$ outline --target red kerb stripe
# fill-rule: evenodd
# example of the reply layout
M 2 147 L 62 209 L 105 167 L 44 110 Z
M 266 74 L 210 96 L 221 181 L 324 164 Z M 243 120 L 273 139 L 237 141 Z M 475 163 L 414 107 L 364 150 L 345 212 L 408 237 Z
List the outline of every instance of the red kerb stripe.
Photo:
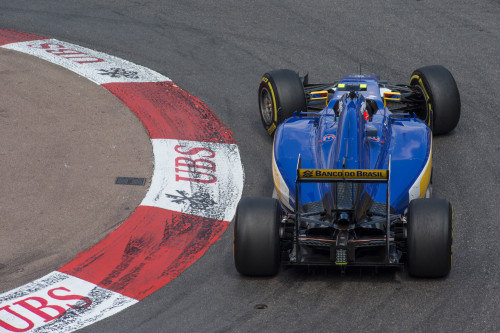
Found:
M 135 212 L 118 228 L 97 244 L 88 250 L 79 254 L 74 260 L 62 267 L 59 271 L 69 274 L 138 300 L 143 299 L 175 278 L 204 254 L 213 243 L 218 240 L 229 224 L 228 222 L 190 215 L 148 206 L 139 206 Z
M 136 114 L 146 127 L 152 139 L 171 139 L 214 142 L 235 144 L 232 134 L 205 104 L 197 98 L 180 88 L 172 82 L 123 83 L 115 83 L 103 84 L 103 86 L 119 98 Z
M 48 37 L 39 36 L 27 33 L 16 31 L 0 28 L 0 46 L 12 43 L 19 42 L 29 41 L 36 40 L 45 39 Z

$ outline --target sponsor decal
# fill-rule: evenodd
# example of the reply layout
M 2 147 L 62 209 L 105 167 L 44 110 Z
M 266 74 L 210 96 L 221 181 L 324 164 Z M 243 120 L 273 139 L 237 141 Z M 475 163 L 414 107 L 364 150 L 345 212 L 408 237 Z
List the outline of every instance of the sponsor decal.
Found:
M 75 50 L 64 45 L 53 43 L 40 43 L 36 44 L 27 44 L 27 47 L 41 49 L 48 53 L 65 58 L 80 64 L 88 63 L 103 62 L 104 60 L 100 58 L 90 55 L 80 51 Z
M 176 145 L 174 148 L 175 151 L 184 156 L 179 156 L 175 158 L 175 165 L 176 181 L 184 181 L 202 183 L 214 183 L 218 180 L 214 174 L 216 171 L 216 165 L 212 160 L 215 156 L 215 152 L 208 148 L 200 147 L 189 148 L 184 145 Z M 199 158 L 191 158 L 194 156 L 201 157 Z
M 114 78 L 118 78 L 122 77 L 134 79 L 138 79 L 139 78 L 138 73 L 137 71 L 131 71 L 121 68 L 117 68 L 113 67 L 109 69 L 99 69 L 100 73 L 98 74 L 103 75 L 107 75 Z
M 300 178 L 322 178 L 345 179 L 387 179 L 387 170 L 338 170 L 316 169 L 300 169 L 299 174 Z
M 386 142 L 383 140 L 381 140 L 381 138 L 379 136 L 375 137 L 368 136 L 367 139 L 373 142 L 382 143 Z
M 188 207 L 195 209 L 206 209 L 217 203 L 212 199 L 208 193 L 204 192 L 197 192 L 190 196 L 186 191 L 180 190 L 176 190 L 180 195 L 165 194 L 167 197 L 172 199 L 172 202 L 185 204 Z
M 207 142 L 167 139 L 152 139 L 155 162 L 155 170 L 150 188 L 141 205 L 157 207 L 183 213 L 231 222 L 238 202 L 233 198 L 240 198 L 243 186 L 243 171 L 239 159 L 239 152 L 236 145 Z
M 332 141 L 336 139 L 336 136 L 332 134 L 328 134 L 324 136 L 323 137 L 323 142 L 330 141 Z
M 32 330 L 39 332 L 50 332 L 71 331 L 82 327 L 89 323 L 109 316 L 137 302 L 133 299 L 100 287 L 94 284 L 60 272 L 53 272 L 40 279 L 6 293 L 0 295 L 0 332 L 26 332 Z
M 89 297 L 73 294 L 72 291 L 65 287 L 57 287 L 48 290 L 42 297 L 36 296 L 27 297 L 0 308 L 0 316 L 5 319 L 0 319 L 0 327 L 13 332 L 25 331 L 36 327 L 34 322 L 42 320 L 45 324 L 64 315 L 68 309 L 82 309 L 91 306 L 92 301 Z M 64 304 L 58 305 L 60 301 L 65 301 Z M 9 317 L 10 321 L 5 317 Z
M 303 175 L 302 173 L 302 177 L 306 178 L 313 177 L 313 171 L 311 170 L 304 170 Z
M 144 67 L 119 58 L 76 45 L 53 39 L 44 39 L 8 44 L 1 47 L 10 49 L 29 54 L 61 66 L 73 71 L 82 76 L 98 84 L 132 82 L 149 82 L 170 81 L 168 78 L 154 71 Z

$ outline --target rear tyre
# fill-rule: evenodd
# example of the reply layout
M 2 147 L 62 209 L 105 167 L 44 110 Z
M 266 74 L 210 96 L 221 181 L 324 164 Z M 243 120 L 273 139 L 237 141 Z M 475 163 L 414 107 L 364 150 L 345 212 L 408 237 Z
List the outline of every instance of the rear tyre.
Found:
M 447 200 L 441 199 L 415 199 L 410 202 L 408 224 L 408 268 L 410 275 L 417 277 L 435 278 L 446 276 L 450 271 L 452 264 L 452 209 L 451 205 Z
M 451 132 L 457 125 L 460 118 L 461 110 L 461 104 L 459 92 L 455 81 L 451 73 L 444 67 L 440 65 L 434 65 L 420 68 L 414 71 L 410 80 L 410 86 L 415 86 L 420 88 L 426 100 L 426 106 L 418 116 L 427 123 L 435 135 L 445 134 Z
M 260 198 L 249 197 L 241 199 L 238 205 L 235 219 L 234 232 L 234 260 L 236 269 L 240 274 L 254 276 L 272 276 L 278 273 L 280 265 L 280 241 L 279 232 L 281 212 L 281 208 L 278 201 L 272 198 Z
M 295 111 L 307 111 L 305 94 L 302 82 L 296 72 L 286 69 L 281 69 L 266 73 L 262 78 L 260 83 L 258 92 L 259 104 L 259 108 L 262 122 L 269 135 L 273 135 L 278 125 L 288 118 L 292 116 Z

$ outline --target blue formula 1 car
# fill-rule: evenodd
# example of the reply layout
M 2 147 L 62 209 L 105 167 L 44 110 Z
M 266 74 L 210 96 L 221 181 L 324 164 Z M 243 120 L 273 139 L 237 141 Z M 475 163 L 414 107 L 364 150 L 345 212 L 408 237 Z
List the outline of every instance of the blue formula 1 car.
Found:
M 454 78 L 448 70 L 441 66 L 425 66 L 413 72 L 409 85 L 391 85 L 374 75 L 349 75 L 330 84 L 309 84 L 307 76 L 301 78 L 292 70 L 277 70 L 266 73 L 261 80 L 258 93 L 261 118 L 266 131 L 274 137 L 272 168 L 275 190 L 273 198 L 243 197 L 237 207 L 234 231 L 234 258 L 236 269 L 243 275 L 266 276 L 277 274 L 281 264 L 296 265 L 338 265 L 342 272 L 349 266 L 401 266 L 406 264 L 411 275 L 421 277 L 442 277 L 448 274 L 452 265 L 452 208 L 448 200 L 431 198 L 432 168 L 432 135 L 448 133 L 456 127 L 460 117 L 460 97 Z

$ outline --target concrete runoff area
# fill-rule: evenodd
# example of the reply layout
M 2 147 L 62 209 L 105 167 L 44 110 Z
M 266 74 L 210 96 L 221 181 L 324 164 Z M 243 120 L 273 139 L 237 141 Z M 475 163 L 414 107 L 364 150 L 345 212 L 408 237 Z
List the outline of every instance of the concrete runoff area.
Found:
M 148 134 L 136 116 L 106 89 L 66 69 L 28 55 L 9 50 L 0 49 L 0 171 L 2 177 L 0 203 L 0 293 L 24 284 L 55 270 L 101 239 L 127 218 L 141 202 L 149 187 L 153 170 L 153 153 Z M 140 186 L 115 184 L 117 177 L 146 178 L 146 185 Z

